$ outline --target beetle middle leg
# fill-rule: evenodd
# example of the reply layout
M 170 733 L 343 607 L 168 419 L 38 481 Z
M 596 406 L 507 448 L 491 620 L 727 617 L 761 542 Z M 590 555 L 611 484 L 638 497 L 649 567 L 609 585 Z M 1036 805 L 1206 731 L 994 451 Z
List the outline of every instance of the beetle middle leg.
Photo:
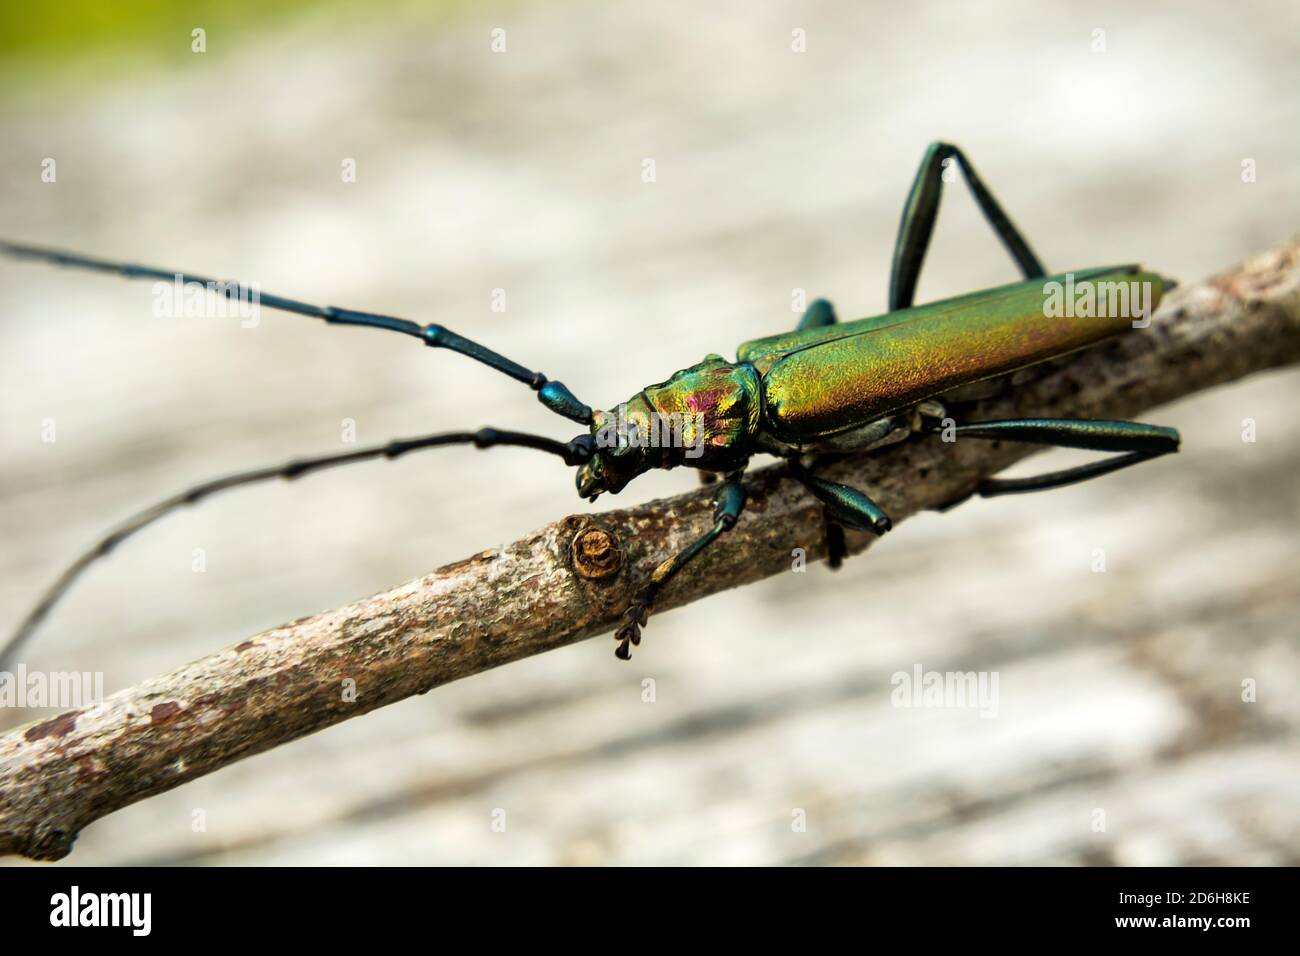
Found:
M 860 490 L 818 477 L 800 463 L 792 460 L 788 464 L 791 475 L 810 490 L 816 498 L 823 503 L 828 520 L 827 543 L 829 557 L 835 553 L 832 549 L 839 550 L 838 558 L 842 560 L 845 552 L 835 544 L 829 525 L 833 523 L 842 526 L 839 533 L 840 546 L 843 542 L 843 528 L 871 532 L 878 535 L 886 534 L 892 527 L 892 520 L 876 502 Z
M 630 645 L 639 645 L 643 628 L 659 592 L 677 573 L 721 535 L 735 526 L 746 502 L 746 493 L 740 479 L 742 472 L 734 472 L 720 485 L 713 498 L 715 524 L 710 530 L 673 556 L 659 564 L 652 573 L 649 583 L 638 593 L 624 615 L 624 624 L 615 632 L 615 639 L 619 642 L 615 655 L 624 660 L 630 659 Z
M 829 570 L 839 570 L 848 554 L 845 526 L 881 534 L 889 530 L 891 520 L 867 495 L 852 488 L 816 477 L 813 472 L 826 459 L 818 458 L 806 466 L 795 458 L 788 461 L 790 475 L 807 487 L 823 504 L 823 521 L 826 562 Z
M 827 566 L 832 570 L 838 570 L 848 553 L 844 526 L 835 520 L 828 508 L 824 507 L 823 513 Z
M 806 467 L 793 457 L 790 461 L 791 474 L 807 486 L 824 502 L 824 522 L 827 565 L 831 570 L 838 570 L 848 553 L 845 537 L 845 527 L 882 534 L 889 530 L 891 520 L 865 493 L 812 476 L 824 457 L 867 450 L 899 442 L 921 427 L 923 417 L 942 417 L 946 413 L 938 401 L 927 401 L 905 414 L 885 417 L 816 442 L 815 451 L 822 454 Z M 849 513 L 846 521 L 842 514 L 846 508 Z
M 824 298 L 819 298 L 811 303 L 801 317 L 796 327 L 797 331 L 802 331 L 836 324 L 838 320 L 832 304 Z

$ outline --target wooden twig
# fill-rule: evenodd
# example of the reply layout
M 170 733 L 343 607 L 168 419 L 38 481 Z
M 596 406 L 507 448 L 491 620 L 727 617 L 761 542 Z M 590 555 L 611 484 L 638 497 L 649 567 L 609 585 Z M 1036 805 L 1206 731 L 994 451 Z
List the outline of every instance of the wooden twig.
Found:
M 271 630 L 87 707 L 0 736 L 0 852 L 53 860 L 68 853 L 79 830 L 105 814 L 246 757 L 461 677 L 614 629 L 634 587 L 661 559 L 704 531 L 711 522 L 708 488 L 624 510 L 563 518 L 498 550 L 485 551 L 376 596 Z M 972 409 L 970 419 L 1029 416 L 1122 418 L 1257 371 L 1300 361 L 1300 240 L 1295 240 L 1215 278 L 1168 294 L 1150 327 L 1075 356 L 1047 375 Z M 809 561 L 823 556 L 822 507 L 774 465 L 748 476 L 749 506 L 736 527 L 667 588 L 659 605 L 663 610 L 790 569 L 794 548 L 803 548 Z M 869 489 L 896 521 L 967 495 L 978 480 L 1033 452 L 1034 447 L 973 440 L 944 443 L 933 435 L 828 467 L 827 477 Z M 850 534 L 851 550 L 863 550 L 871 539 Z M 654 646 L 653 618 L 641 653 Z

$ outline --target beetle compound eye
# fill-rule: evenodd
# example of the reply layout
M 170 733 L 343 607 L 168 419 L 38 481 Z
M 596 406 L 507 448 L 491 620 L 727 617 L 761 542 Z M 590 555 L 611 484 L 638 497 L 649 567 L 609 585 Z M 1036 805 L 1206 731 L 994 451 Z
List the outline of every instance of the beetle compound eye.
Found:
M 580 497 L 591 500 L 604 491 L 605 488 L 597 466 L 600 457 L 596 457 L 578 469 L 575 480 L 575 484 Z

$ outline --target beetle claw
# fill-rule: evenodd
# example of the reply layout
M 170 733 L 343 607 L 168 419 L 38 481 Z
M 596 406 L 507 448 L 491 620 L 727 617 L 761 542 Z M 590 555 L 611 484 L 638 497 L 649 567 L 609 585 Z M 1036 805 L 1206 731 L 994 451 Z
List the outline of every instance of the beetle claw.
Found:
M 627 643 L 640 646 L 641 627 L 637 621 L 628 621 L 621 626 L 615 633 L 615 639 Z

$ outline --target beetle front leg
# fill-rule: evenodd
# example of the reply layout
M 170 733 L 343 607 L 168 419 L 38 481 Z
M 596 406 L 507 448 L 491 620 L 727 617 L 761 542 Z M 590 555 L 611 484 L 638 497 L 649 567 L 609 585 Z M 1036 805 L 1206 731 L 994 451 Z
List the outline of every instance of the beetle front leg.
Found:
M 660 591 L 682 568 L 720 536 L 735 525 L 746 503 L 746 494 L 740 480 L 741 472 L 735 472 L 728 476 L 713 497 L 715 524 L 709 531 L 675 555 L 658 565 L 652 574 L 649 582 L 637 595 L 625 613 L 625 623 L 615 632 L 615 639 L 619 642 L 615 655 L 624 660 L 630 659 L 630 645 L 639 645 L 642 629 Z

